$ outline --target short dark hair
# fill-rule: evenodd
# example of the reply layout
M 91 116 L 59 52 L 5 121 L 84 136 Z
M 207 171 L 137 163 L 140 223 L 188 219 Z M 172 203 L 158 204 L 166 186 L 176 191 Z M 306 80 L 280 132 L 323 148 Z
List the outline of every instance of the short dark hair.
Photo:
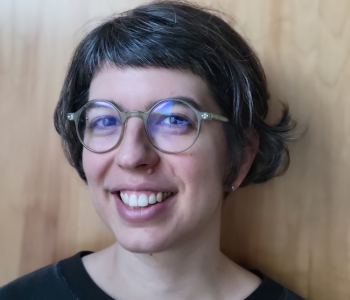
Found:
M 61 135 L 63 149 L 69 162 L 77 171 L 82 179 L 86 181 L 82 160 L 82 146 L 77 137 L 74 125 L 66 120 L 67 113 L 76 111 L 88 101 L 88 91 L 94 75 L 107 64 L 120 68 L 128 67 L 143 68 L 152 67 L 172 69 L 189 70 L 203 79 L 208 85 L 211 95 L 223 114 L 230 119 L 229 124 L 223 125 L 227 141 L 228 157 L 228 169 L 224 184 L 232 184 L 238 173 L 244 154 L 244 149 L 249 142 L 248 134 L 254 134 L 259 137 L 259 149 L 249 172 L 241 185 L 263 182 L 285 171 L 289 164 L 289 153 L 286 141 L 290 138 L 293 127 L 287 107 L 283 106 L 281 119 L 276 124 L 270 125 L 265 122 L 268 110 L 267 101 L 269 97 L 265 75 L 259 60 L 253 50 L 237 32 L 218 16 L 217 12 L 182 1 L 160 1 L 141 6 L 112 17 L 93 30 L 80 42 L 73 55 L 54 115 L 54 121 L 57 132 Z

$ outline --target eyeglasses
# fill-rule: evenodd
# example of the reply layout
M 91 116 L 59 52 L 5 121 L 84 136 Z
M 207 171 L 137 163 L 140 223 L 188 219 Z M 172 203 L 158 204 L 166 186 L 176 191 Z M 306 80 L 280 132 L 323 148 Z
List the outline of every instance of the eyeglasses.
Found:
M 218 115 L 206 112 L 201 112 L 182 99 L 175 98 L 173 99 L 165 99 L 158 102 L 147 112 L 135 111 L 122 112 L 110 101 L 99 99 L 91 100 L 75 113 L 68 113 L 66 118 L 70 121 L 74 121 L 78 137 L 80 141 L 86 149 L 96 153 L 105 153 L 115 148 L 121 143 L 125 130 L 126 120 L 131 117 L 139 117 L 144 121 L 145 130 L 149 140 L 154 147 L 159 150 L 166 153 L 177 153 L 185 151 L 193 145 L 197 139 L 199 134 L 202 120 L 214 120 L 222 122 L 229 122 L 228 118 Z

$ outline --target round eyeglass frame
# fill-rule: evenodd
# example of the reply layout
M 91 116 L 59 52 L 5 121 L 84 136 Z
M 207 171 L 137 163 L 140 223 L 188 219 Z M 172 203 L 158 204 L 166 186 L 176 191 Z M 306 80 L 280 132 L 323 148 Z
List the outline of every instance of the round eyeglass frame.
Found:
M 144 128 L 148 139 L 153 146 L 158 150 L 164 153 L 173 154 L 180 153 L 185 151 L 189 149 L 196 141 L 199 135 L 202 120 L 212 120 L 222 122 L 229 122 L 228 118 L 224 116 L 211 113 L 205 112 L 200 111 L 194 107 L 184 99 L 180 98 L 166 98 L 168 99 L 163 99 L 155 103 L 149 110 L 145 112 L 139 111 L 130 111 L 124 112 L 120 111 L 116 105 L 112 102 L 104 99 L 94 99 L 89 101 L 82 107 L 74 113 L 67 113 L 67 120 L 75 122 L 76 133 L 79 140 L 86 149 L 92 152 L 101 154 L 106 153 L 115 149 L 119 146 L 122 140 L 125 133 L 125 124 L 128 118 L 133 117 L 138 117 L 142 119 L 144 124 Z M 148 117 L 157 106 L 162 103 L 167 101 L 175 101 L 180 102 L 190 107 L 194 111 L 198 121 L 197 132 L 195 137 L 192 143 L 186 148 L 180 151 L 173 152 L 164 150 L 160 148 L 154 143 L 147 130 L 147 125 Z M 118 113 L 121 119 L 122 125 L 122 132 L 116 144 L 111 148 L 107 150 L 103 151 L 96 151 L 90 148 L 86 145 L 82 139 L 79 134 L 78 121 L 81 114 L 88 105 L 91 105 L 92 102 L 103 102 L 108 104 L 114 108 Z

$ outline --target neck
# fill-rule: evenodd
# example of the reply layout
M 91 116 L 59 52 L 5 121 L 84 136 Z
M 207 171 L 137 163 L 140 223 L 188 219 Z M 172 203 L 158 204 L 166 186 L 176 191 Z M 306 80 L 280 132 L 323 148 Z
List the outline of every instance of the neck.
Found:
M 126 250 L 117 243 L 104 250 L 83 258 L 83 262 L 87 271 L 97 285 L 113 298 L 130 300 L 139 299 L 166 300 L 191 299 L 245 299 L 260 283 L 260 279 L 251 273 L 244 270 L 232 262 L 220 252 L 220 210 L 218 215 L 205 224 L 204 228 L 192 235 L 192 238 L 166 251 L 150 254 L 133 253 Z
M 176 299 L 214 299 L 218 288 L 219 273 L 222 268 L 223 262 L 223 256 L 220 251 L 220 211 L 218 211 L 218 217 L 214 218 L 206 224 L 205 228 L 195 234 L 195 239 L 188 240 L 177 246 L 159 253 L 149 254 L 132 253 L 126 250 L 117 243 L 99 253 L 95 256 L 100 263 L 94 264 L 100 266 L 98 271 L 94 270 L 90 273 L 88 264 L 87 269 L 93 279 L 99 286 L 113 297 L 120 299 L 139 299 L 141 294 L 143 299 L 165 299 L 169 300 Z

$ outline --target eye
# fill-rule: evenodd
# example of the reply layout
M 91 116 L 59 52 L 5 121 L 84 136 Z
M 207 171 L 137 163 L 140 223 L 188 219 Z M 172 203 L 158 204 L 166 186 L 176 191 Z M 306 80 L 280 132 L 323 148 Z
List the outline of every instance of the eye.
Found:
M 120 126 L 121 122 L 116 117 L 112 116 L 101 116 L 92 120 L 89 126 L 90 129 L 95 130 L 101 130 L 108 129 L 114 126 Z
M 187 117 L 181 115 L 171 114 L 173 115 L 163 116 L 158 122 L 159 124 L 176 125 L 188 125 L 192 123 Z

